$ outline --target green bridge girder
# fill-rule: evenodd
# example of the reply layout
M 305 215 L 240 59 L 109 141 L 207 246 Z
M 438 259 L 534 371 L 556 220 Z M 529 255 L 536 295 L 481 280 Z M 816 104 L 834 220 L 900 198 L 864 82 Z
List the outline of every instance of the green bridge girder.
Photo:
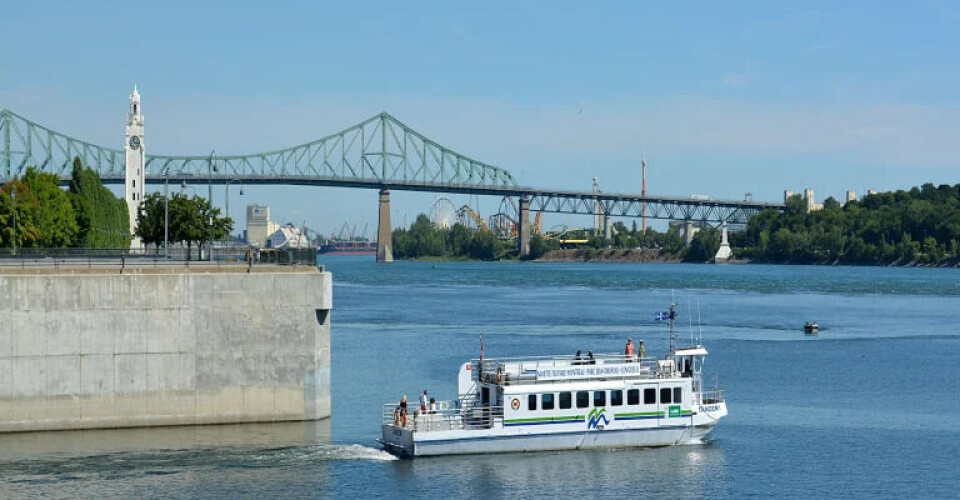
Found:
M 257 154 L 222 156 L 167 156 L 146 154 L 146 169 L 147 177 L 207 178 L 211 159 L 216 169 L 215 178 L 220 181 L 233 178 L 319 178 L 337 181 L 384 184 L 409 183 L 484 188 L 516 187 L 517 183 L 509 172 L 457 153 L 431 140 L 384 112 L 335 134 L 290 148 Z M 54 131 L 7 110 L 0 110 L 0 183 L 19 175 L 30 165 L 63 178 L 69 177 L 74 157 L 78 156 L 85 165 L 95 169 L 103 179 L 123 178 L 125 168 L 125 151 L 103 147 Z

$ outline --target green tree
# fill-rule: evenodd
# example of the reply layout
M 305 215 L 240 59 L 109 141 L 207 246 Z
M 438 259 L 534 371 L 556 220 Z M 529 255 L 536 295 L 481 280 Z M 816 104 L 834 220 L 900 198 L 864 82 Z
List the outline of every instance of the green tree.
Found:
M 188 247 L 188 259 L 195 244 L 200 251 L 203 243 L 210 239 L 221 240 L 227 237 L 233 227 L 233 221 L 228 217 L 221 217 L 219 208 L 211 206 L 207 199 L 197 196 L 190 197 L 176 192 L 168 201 L 169 219 L 168 229 L 169 233 L 169 241 L 184 244 Z M 145 198 L 138 215 L 138 224 L 137 233 L 144 241 L 158 245 L 163 242 L 164 214 L 164 202 L 162 194 L 154 193 Z
M 709 227 L 704 227 L 697 232 L 692 239 L 691 244 L 684 256 L 684 260 L 688 262 L 707 262 L 713 260 L 721 244 L 721 235 L 719 230 Z
M 125 201 L 121 198 L 114 196 L 110 190 L 103 185 L 97 172 L 90 168 L 82 166 L 80 158 L 75 156 L 69 189 L 78 227 L 76 246 L 95 248 L 127 248 L 130 242 L 128 209 Z
M 59 187 L 59 180 L 55 175 L 38 171 L 31 167 L 26 170 L 23 181 L 32 196 L 23 196 L 25 204 L 29 203 L 32 219 L 37 231 L 36 246 L 48 248 L 56 248 L 73 246 L 77 241 L 79 230 L 75 213 L 71 202 L 70 195 Z M 20 202 L 20 193 L 18 189 L 18 206 Z
M 499 257 L 501 250 L 500 241 L 492 232 L 480 230 L 473 233 L 470 246 L 470 256 L 477 259 L 487 260 L 491 260 Z

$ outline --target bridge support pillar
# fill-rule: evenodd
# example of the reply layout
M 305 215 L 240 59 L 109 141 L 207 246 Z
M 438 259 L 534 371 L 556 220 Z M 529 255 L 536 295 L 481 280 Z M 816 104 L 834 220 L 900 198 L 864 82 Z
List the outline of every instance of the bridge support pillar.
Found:
M 519 201 L 519 214 L 518 248 L 520 257 L 527 257 L 530 253 L 530 205 L 529 198 L 522 196 Z
M 694 235 L 696 231 L 694 227 L 693 222 L 689 220 L 684 220 L 684 238 L 685 246 L 688 247 L 691 245 Z
M 393 262 L 392 243 L 392 228 L 390 214 L 390 191 L 386 189 L 381 189 L 379 193 L 379 218 L 377 238 L 377 262 Z
M 610 218 L 608 214 L 604 214 L 603 219 L 603 244 L 605 248 L 610 248 L 612 240 L 612 226 L 610 222 Z

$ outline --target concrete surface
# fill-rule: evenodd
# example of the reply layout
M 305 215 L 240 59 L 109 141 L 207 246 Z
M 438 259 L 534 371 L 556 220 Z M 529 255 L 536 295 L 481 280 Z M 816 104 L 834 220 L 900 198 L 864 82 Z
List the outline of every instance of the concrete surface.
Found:
M 29 273 L 0 271 L 0 432 L 318 419 L 330 416 L 330 310 L 332 306 L 332 276 L 313 267 L 259 267 L 247 274 L 244 267 L 208 269 L 175 267 L 138 270 L 129 266 L 123 272 L 81 268 Z

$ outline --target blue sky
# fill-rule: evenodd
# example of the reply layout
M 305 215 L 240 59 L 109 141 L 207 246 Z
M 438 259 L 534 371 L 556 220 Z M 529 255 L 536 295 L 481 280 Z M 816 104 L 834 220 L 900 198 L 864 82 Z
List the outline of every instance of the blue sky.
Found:
M 128 94 L 135 82 L 142 94 L 149 154 L 251 153 L 282 148 L 335 132 L 384 110 L 437 141 L 460 152 L 511 171 L 523 185 L 587 190 L 594 175 L 605 190 L 640 192 L 640 151 L 647 157 L 649 191 L 654 194 L 740 199 L 749 191 L 755 200 L 779 200 L 784 189 L 815 188 L 818 197 L 841 197 L 846 189 L 899 189 L 926 182 L 960 183 L 957 143 L 960 111 L 960 4 L 953 2 L 802 2 L 673 3 L 669 2 L 485 2 L 483 7 L 462 7 L 450 2 L 384 3 L 254 2 L 37 2 L 6 2 L 1 6 L 0 105 L 59 131 L 106 146 L 121 147 Z M 230 199 L 234 217 L 242 218 L 240 207 L 249 202 L 269 203 L 277 221 L 303 222 L 325 233 L 345 221 L 376 222 L 376 193 L 329 188 L 246 187 L 244 197 Z M 394 223 L 428 211 L 435 195 L 394 193 Z M 589 219 L 547 215 L 544 223 L 590 224 Z M 480 199 L 481 211 L 494 210 L 499 200 Z

